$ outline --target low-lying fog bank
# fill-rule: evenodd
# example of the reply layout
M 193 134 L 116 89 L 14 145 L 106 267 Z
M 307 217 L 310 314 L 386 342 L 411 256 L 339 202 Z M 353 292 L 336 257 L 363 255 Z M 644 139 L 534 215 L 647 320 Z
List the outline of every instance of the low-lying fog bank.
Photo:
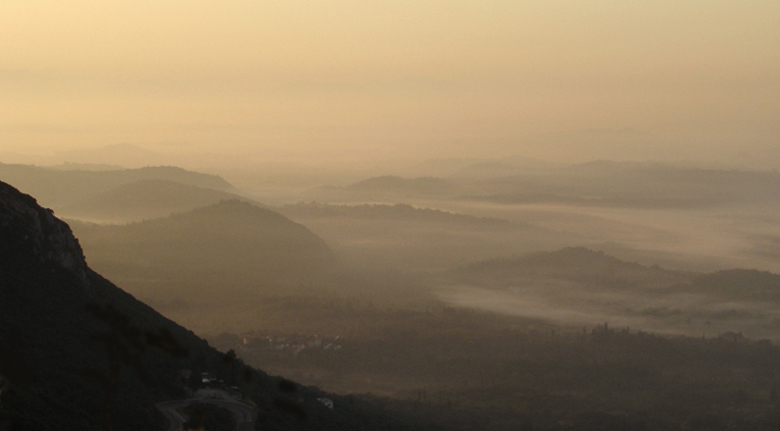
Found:
M 533 253 L 519 258 L 493 259 L 459 267 L 442 275 L 433 282 L 437 297 L 450 306 L 478 309 L 508 315 L 547 320 L 551 323 L 578 328 L 606 322 L 611 326 L 668 334 L 698 336 L 712 336 L 731 331 L 740 332 L 749 337 L 776 339 L 780 337 L 780 276 L 766 271 L 735 269 L 706 273 L 670 270 L 621 260 L 602 252 L 574 246 L 554 252 Z
M 775 304 L 768 304 L 755 301 L 734 302 L 730 301 L 719 301 L 705 295 L 685 293 L 672 294 L 661 297 L 639 296 L 632 293 L 622 294 L 595 293 L 584 291 L 576 285 L 550 291 L 549 286 L 525 286 L 517 289 L 501 290 L 463 285 L 442 287 L 437 291 L 439 299 L 451 306 L 483 310 L 507 315 L 541 319 L 572 328 L 590 327 L 607 322 L 609 326 L 662 334 L 713 337 L 729 332 L 738 332 L 747 337 L 777 339 L 780 334 L 780 311 Z

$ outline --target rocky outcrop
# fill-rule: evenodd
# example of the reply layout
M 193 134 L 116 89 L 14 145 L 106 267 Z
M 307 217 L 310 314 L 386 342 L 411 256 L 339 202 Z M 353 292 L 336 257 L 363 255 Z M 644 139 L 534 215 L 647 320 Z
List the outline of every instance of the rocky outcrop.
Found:
M 34 198 L 19 191 L 6 183 L 0 182 L 0 241 L 6 244 L 15 244 L 30 252 L 42 262 L 53 264 L 72 273 L 87 285 L 87 266 L 81 246 L 68 225 L 54 216 L 52 210 L 41 207 Z

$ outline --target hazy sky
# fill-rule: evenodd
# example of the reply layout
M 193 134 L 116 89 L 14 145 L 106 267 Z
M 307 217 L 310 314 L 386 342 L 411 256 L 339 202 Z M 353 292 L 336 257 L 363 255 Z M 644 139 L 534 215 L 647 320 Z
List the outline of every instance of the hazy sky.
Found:
M 565 160 L 602 158 L 727 159 L 748 155 L 763 159 L 774 154 L 780 162 L 780 0 L 479 0 L 342 0 L 246 0 L 84 1 L 1 0 L 0 5 L 0 151 L 37 152 L 130 143 L 157 150 L 251 152 L 287 157 L 324 158 L 467 156 L 515 154 Z

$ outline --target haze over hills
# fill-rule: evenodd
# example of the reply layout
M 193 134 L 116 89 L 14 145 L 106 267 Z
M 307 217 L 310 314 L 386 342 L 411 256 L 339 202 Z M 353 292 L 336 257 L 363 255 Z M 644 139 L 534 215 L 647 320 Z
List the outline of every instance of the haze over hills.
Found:
M 155 151 L 136 145 L 125 143 L 120 143 L 85 149 L 77 149 L 62 151 L 55 151 L 49 154 L 29 154 L 6 152 L 0 154 L 0 158 L 4 163 L 15 164 L 28 164 L 48 167 L 74 165 L 82 165 L 94 167 L 101 166 L 119 167 L 120 169 L 137 168 L 148 166 L 176 164 L 177 158 L 171 155 Z
M 166 180 L 150 179 L 123 184 L 79 202 L 68 204 L 58 208 L 57 213 L 63 217 L 94 221 L 117 223 L 123 223 L 163 217 L 176 213 L 184 212 L 217 203 L 224 200 L 247 200 L 239 196 L 225 191 Z
M 485 180 L 475 185 L 483 199 L 496 202 L 515 203 L 548 201 L 563 203 L 608 206 L 641 207 L 685 207 L 743 204 L 767 204 L 776 205 L 780 202 L 775 191 L 780 185 L 780 173 L 768 171 L 739 171 L 692 168 L 650 163 L 621 163 L 605 161 L 595 161 L 588 163 L 550 171 L 542 175 L 519 175 Z
M 780 0 L 732 1 L 508 1 L 148 1 L 71 3 L 0 0 L 0 79 L 0 176 L 54 211 L 26 211 L 22 200 L 8 206 L 33 218 L 10 217 L 18 234 L 8 244 L 32 243 L 18 254 L 0 243 L 0 302 L 7 282 L 41 289 L 7 289 L 21 301 L 27 292 L 45 292 L 38 308 L 0 304 L 0 374 L 21 369 L 4 352 L 23 344 L 55 380 L 59 358 L 68 372 L 85 368 L 92 388 L 72 379 L 58 386 L 33 386 L 11 405 L 17 418 L 44 415 L 49 402 L 65 415 L 92 416 L 78 399 L 112 401 L 140 414 L 139 431 L 156 431 L 154 403 L 139 407 L 142 400 L 187 391 L 177 375 L 199 384 L 198 373 L 210 367 L 260 406 L 257 426 L 247 426 L 252 407 L 211 412 L 224 422 L 179 427 L 170 409 L 171 431 L 379 430 L 462 431 L 780 431 L 780 16 Z M 158 327 L 65 297 L 72 278 L 89 284 L 84 296 L 123 289 L 153 310 L 225 351 L 215 356 L 191 343 L 198 356 L 184 358 Z M 3 313 L 32 325 L 97 328 L 95 336 L 71 343 L 74 349 L 93 349 L 82 358 L 67 346 L 72 330 L 6 335 Z M 246 375 L 239 360 L 300 384 Z M 103 289 L 82 260 L 117 283 L 117 289 Z M 51 220 L 62 215 L 82 239 L 78 244 Z M 163 387 L 135 378 L 148 364 Z M 129 393 L 123 401 L 109 392 L 117 376 Z M 9 392 L 1 377 L 0 431 Z M 113 431 L 111 426 L 89 419 L 84 431 Z M 49 237 L 66 252 L 38 247 Z M 220 393 L 200 391 L 199 400 L 208 400 Z M 59 429 L 49 418 L 39 431 Z
M 419 177 L 380 176 L 358 181 L 344 187 L 323 187 L 292 195 L 294 200 L 357 205 L 365 203 L 395 204 L 403 202 L 417 207 L 532 224 L 555 232 L 557 237 L 568 236 L 567 244 L 559 242 L 537 250 L 550 250 L 568 245 L 612 244 L 610 250 L 620 257 L 645 256 L 648 262 L 658 261 L 675 268 L 694 268 L 707 271 L 737 267 L 749 267 L 778 272 L 780 266 L 774 258 L 777 254 L 776 227 L 778 220 L 780 177 L 775 171 L 741 171 L 695 167 L 684 164 L 666 164 L 651 162 L 627 162 L 596 161 L 577 165 L 527 169 L 517 168 L 507 175 L 506 168 L 510 163 L 485 162 L 486 175 L 426 177 L 425 183 L 447 184 L 446 192 L 430 194 L 418 183 Z M 473 160 L 444 161 L 457 167 L 451 171 L 480 164 Z M 336 246 L 339 240 L 322 229 L 321 234 Z M 360 191 L 364 186 L 373 191 Z
M 538 252 L 515 258 L 492 259 L 458 267 L 444 275 L 438 284 L 451 286 L 441 290 L 442 297 L 449 303 L 476 307 L 497 312 L 542 318 L 547 317 L 562 323 L 577 324 L 592 324 L 607 320 L 615 324 L 659 331 L 692 335 L 699 333 L 720 333 L 737 329 L 748 336 L 769 337 L 776 333 L 780 316 L 775 306 L 780 298 L 780 275 L 758 270 L 733 269 L 707 273 L 688 271 L 673 271 L 621 260 L 602 252 L 580 247 L 570 247 L 552 252 Z
M 65 163 L 54 165 L 48 165 L 44 167 L 54 169 L 69 171 L 108 171 L 123 170 L 128 168 L 119 165 L 103 164 L 77 163 L 65 162 Z
M 344 189 L 348 192 L 380 195 L 385 194 L 405 196 L 406 195 L 424 195 L 434 197 L 439 197 L 446 196 L 452 193 L 456 190 L 455 185 L 444 179 L 433 177 L 420 177 L 407 179 L 396 176 L 384 176 L 371 178 L 349 185 Z
M 163 429 L 166 424 L 154 404 L 168 399 L 187 398 L 189 390 L 202 386 L 201 372 L 206 372 L 243 392 L 249 404 L 260 412 L 257 426 L 263 429 L 409 429 L 398 421 L 353 398 L 349 404 L 344 398 L 328 395 L 339 404 L 339 411 L 331 411 L 317 399 L 327 394 L 312 388 L 304 388 L 249 368 L 233 356 L 219 353 L 189 331 L 165 318 L 97 274 L 87 266 L 78 243 L 65 223 L 53 217 L 51 211 L 39 207 L 35 200 L 0 182 L 0 375 L 3 379 L 0 420 L 5 430 Z
M 556 279 L 582 283 L 595 288 L 626 290 L 667 289 L 691 282 L 694 277 L 692 273 L 677 271 L 666 271 L 657 266 L 647 267 L 634 262 L 626 262 L 606 254 L 602 251 L 595 251 L 582 247 L 569 247 L 553 252 L 538 252 L 515 258 L 504 258 L 478 262 L 457 268 L 451 272 L 457 277 L 484 285 L 499 286 L 517 286 L 527 281 Z
M 502 175 L 510 172 L 514 173 L 526 171 L 543 170 L 562 166 L 561 164 L 524 156 L 519 155 L 497 158 L 456 158 L 458 157 L 428 159 L 413 165 L 402 170 L 405 175 L 418 176 L 432 176 L 448 178 L 467 177 L 473 176 L 478 177 L 485 175 Z
M 553 249 L 565 245 L 573 237 L 524 222 L 515 222 L 493 217 L 482 217 L 403 204 L 387 205 L 382 204 L 338 205 L 300 203 L 281 207 L 280 212 L 307 226 L 327 240 L 351 267 L 358 270 L 392 270 L 404 272 L 435 271 L 476 260 L 523 253 L 533 249 Z
M 173 181 L 194 186 L 224 191 L 230 191 L 234 189 L 229 183 L 219 176 L 194 172 L 171 166 L 143 167 L 145 168 L 101 171 L 72 171 L 25 165 L 16 165 L 0 164 L 0 178 L 19 187 L 23 191 L 34 195 L 47 206 L 55 208 L 85 200 L 123 184 L 152 179 Z
M 638 163 L 596 161 L 572 166 L 537 169 L 520 169 L 498 161 L 467 165 L 449 177 L 428 177 L 406 178 L 395 176 L 372 177 L 341 188 L 322 189 L 310 192 L 310 196 L 328 202 L 370 200 L 389 202 L 399 198 L 409 198 L 437 200 L 470 200 L 504 204 L 531 204 L 548 203 L 581 206 L 644 208 L 690 208 L 745 204 L 778 205 L 780 201 L 775 191 L 780 187 L 780 174 L 772 171 L 745 171 L 706 169 L 655 163 Z
M 440 400 L 416 411 L 438 415 L 454 429 L 463 429 L 454 412 L 443 414 L 450 393 L 473 410 L 462 417 L 480 417 L 503 403 L 543 402 L 547 390 L 568 390 L 554 379 L 566 374 L 567 367 L 557 367 L 554 375 L 518 377 L 517 358 L 530 354 L 536 367 L 555 359 L 539 352 L 560 348 L 565 356 L 593 348 L 591 361 L 608 354 L 595 344 L 609 331 L 596 328 L 592 338 L 572 339 L 597 325 L 705 338 L 696 349 L 718 349 L 716 336 L 774 337 L 778 330 L 777 275 L 734 267 L 774 269 L 774 173 L 706 170 L 653 164 L 600 162 L 562 168 L 527 168 L 491 161 L 476 161 L 453 170 L 451 176 L 437 178 L 384 176 L 312 192 L 320 202 L 281 205 L 275 212 L 244 201 L 210 203 L 230 195 L 233 189 L 174 179 L 137 179 L 112 186 L 57 211 L 88 219 L 96 214 L 121 220 L 158 215 L 166 217 L 120 226 L 73 222 L 93 266 L 170 318 L 214 339 L 240 341 L 224 347 L 274 372 L 344 393 L 370 391 L 413 402 L 412 391 L 435 387 Z M 634 343 L 653 343 L 641 333 L 620 340 L 621 352 L 635 362 Z M 483 383 L 484 387 L 505 395 L 492 397 L 474 388 L 473 383 L 447 386 L 467 375 L 469 381 L 496 379 L 507 384 Z M 674 382 L 686 380 L 691 369 L 663 358 L 654 367 L 679 370 Z M 301 184 L 289 189 L 281 181 L 278 202 L 299 201 Z M 589 411 L 587 394 L 576 393 L 567 409 Z M 614 370 L 613 394 L 635 374 Z M 540 330 L 544 335 L 531 353 L 512 343 L 537 337 Z M 521 423 L 507 406 L 505 424 L 491 429 L 516 429 Z M 541 429 L 554 430 L 558 420 L 530 415 Z M 747 379 L 723 387 L 745 384 L 759 392 L 760 383 Z M 617 399 L 602 408 L 634 409 Z M 641 391 L 624 395 L 629 405 L 644 396 Z M 590 368 L 591 387 L 602 374 Z M 764 406 L 758 400 L 750 406 L 756 415 Z M 343 346 L 339 353 L 324 349 L 327 344 Z M 504 371 L 481 373 L 474 366 Z M 690 411 L 704 411 L 711 407 L 698 405 Z M 215 336 L 226 330 L 234 336 Z
M 578 430 L 641 429 L 643 423 L 661 424 L 669 430 L 688 426 L 700 414 L 718 415 L 730 424 L 766 424 L 768 382 L 756 372 L 775 356 L 777 347 L 739 338 L 773 336 L 780 318 L 774 303 L 762 303 L 775 289 L 776 276 L 749 269 L 709 274 L 666 270 L 578 247 L 539 253 L 577 243 L 575 231 L 595 239 L 604 236 L 592 223 L 563 232 L 537 227 L 536 222 L 550 226 L 566 217 L 576 218 L 576 206 L 559 208 L 558 220 L 541 211 L 532 218 L 528 209 L 509 205 L 468 206 L 457 200 L 453 205 L 470 211 L 443 210 L 441 206 L 359 204 L 355 205 L 301 204 L 283 206 L 280 210 L 299 224 L 248 203 L 231 201 L 164 218 L 122 226 L 101 226 L 73 222 L 93 265 L 104 264 L 122 277 L 121 285 L 140 297 L 154 299 L 154 308 L 204 334 L 231 331 L 221 338 L 242 358 L 286 376 L 347 393 L 367 391 L 391 395 L 421 418 L 439 417 L 451 429 L 515 430 L 532 422 L 534 429 L 559 431 L 563 422 Z M 621 224 L 604 213 L 605 232 L 620 227 L 643 242 L 657 234 L 638 232 L 641 225 Z M 332 276 L 337 256 L 351 264 L 345 272 L 368 267 L 373 273 Z M 647 331 L 696 336 L 677 339 L 648 335 Z M 257 252 L 263 243 L 280 253 Z M 695 389 L 703 386 L 710 388 L 706 399 Z M 550 402 L 557 407 L 553 413 L 541 413 Z M 671 397 L 679 401 L 674 407 L 661 402 Z M 732 373 L 733 379 L 717 379 L 724 372 Z M 741 403 L 739 410 L 727 410 L 733 402 Z M 280 233 L 276 238 L 261 226 Z M 384 264 L 403 274 L 385 271 Z M 741 388 L 747 395 L 731 396 Z M 745 429 L 729 425 L 723 429 Z
M 394 205 L 376 204 L 348 205 L 332 205 L 313 202 L 283 205 L 279 208 L 280 212 L 292 218 L 309 219 L 329 218 L 393 220 L 418 221 L 429 221 L 447 223 L 458 223 L 468 225 L 480 225 L 486 227 L 517 227 L 517 224 L 501 219 L 467 215 L 426 208 L 419 208 L 406 204 L 399 203 Z
M 738 301 L 743 300 L 750 300 L 780 304 L 780 274 L 776 274 L 766 271 L 761 271 L 749 269 L 734 269 L 718 271 L 714 273 L 701 275 L 692 281 L 689 290 Z
M 125 143 L 120 143 L 91 149 L 60 151 L 55 152 L 52 158 L 59 163 L 74 163 L 72 162 L 84 163 L 114 165 L 122 166 L 126 168 L 139 168 L 152 165 L 168 165 L 174 162 L 174 157 L 155 151 L 150 150 L 139 146 Z

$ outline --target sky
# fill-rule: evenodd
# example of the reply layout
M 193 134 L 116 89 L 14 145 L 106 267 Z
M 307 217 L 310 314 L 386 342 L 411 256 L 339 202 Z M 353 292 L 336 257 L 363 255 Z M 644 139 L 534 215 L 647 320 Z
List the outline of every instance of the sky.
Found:
M 777 0 L 473 0 L 244 0 L 88 1 L 0 0 L 0 152 L 44 153 L 127 143 L 158 151 L 268 155 L 269 159 L 327 160 L 400 158 L 529 156 L 558 161 L 582 161 L 595 159 L 728 161 L 743 158 L 780 167 L 780 5 Z

